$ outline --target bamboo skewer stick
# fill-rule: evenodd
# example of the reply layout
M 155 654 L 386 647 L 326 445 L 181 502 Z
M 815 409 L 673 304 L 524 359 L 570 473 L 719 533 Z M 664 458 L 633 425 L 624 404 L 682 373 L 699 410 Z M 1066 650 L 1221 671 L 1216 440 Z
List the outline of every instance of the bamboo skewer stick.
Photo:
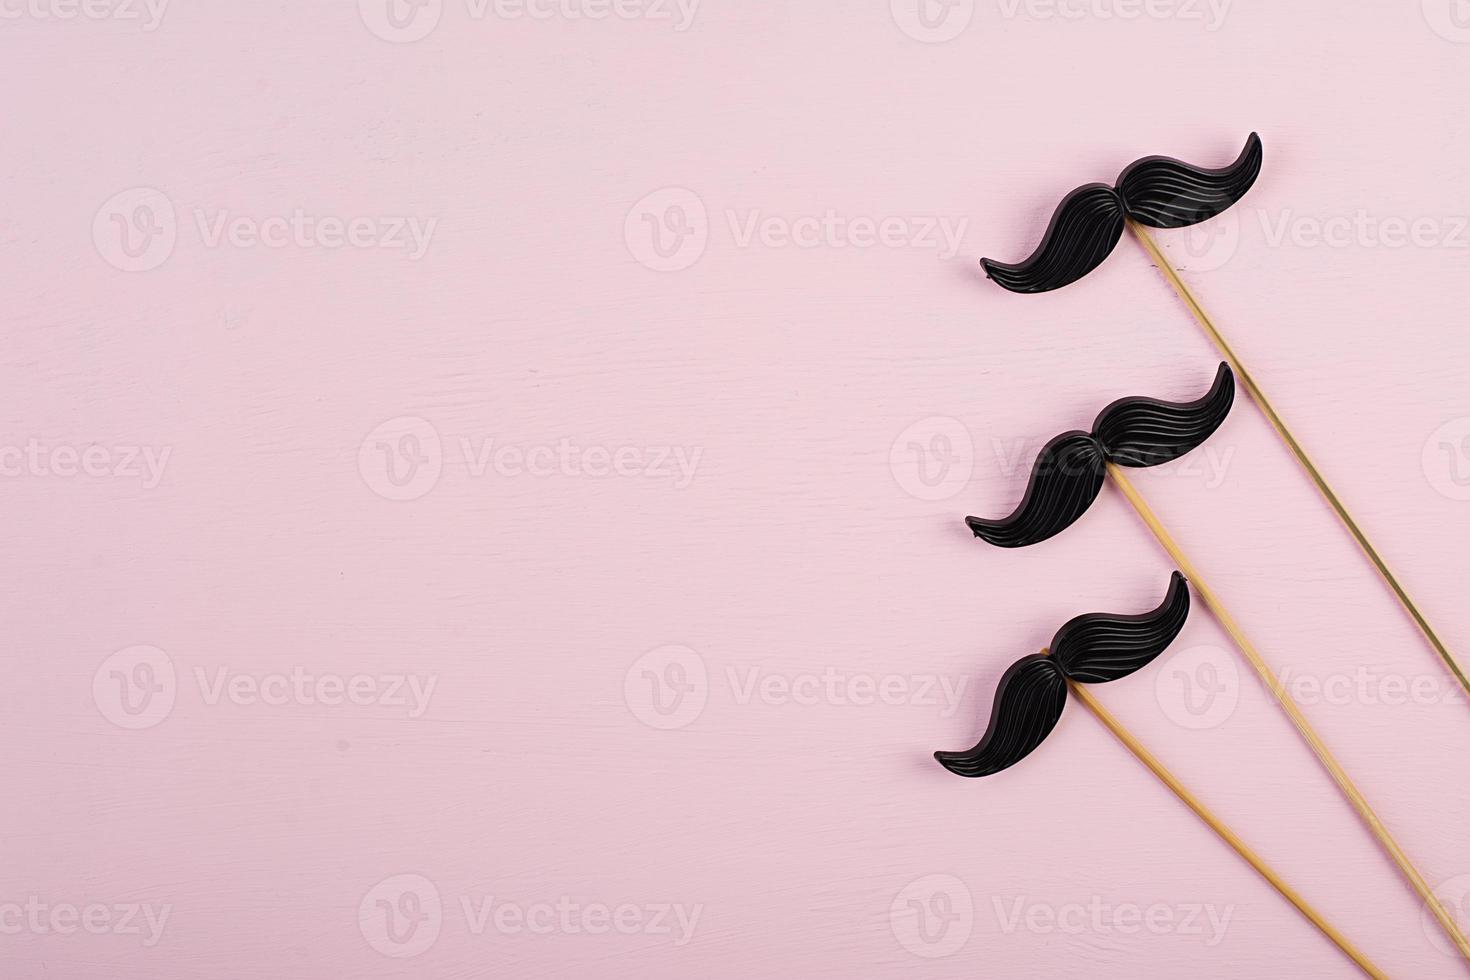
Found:
M 1378 980 L 1386 980 L 1386 976 L 1349 940 L 1331 924 L 1202 802 L 1196 797 L 1103 706 L 1083 685 L 1069 679 L 1067 683 L 1071 692 L 1111 733 L 1125 747 L 1216 834 L 1358 966 L 1365 974 Z
M 1464 958 L 1470 963 L 1470 944 L 1451 915 L 1432 892 L 1428 884 L 1346 773 L 1238 624 L 1181 549 L 1125 474 L 1114 464 L 1108 462 L 1106 471 L 1141 519 L 1201 597 L 1272 694 L 1347 799 L 1433 915 Z
M 1285 424 L 1247 370 L 1160 250 L 1150 234 L 1132 219 L 1126 219 L 1129 229 L 1238 377 L 1243 386 L 1333 510 L 1440 658 L 1466 692 L 1470 695 L 1470 680 L 1357 523 Z

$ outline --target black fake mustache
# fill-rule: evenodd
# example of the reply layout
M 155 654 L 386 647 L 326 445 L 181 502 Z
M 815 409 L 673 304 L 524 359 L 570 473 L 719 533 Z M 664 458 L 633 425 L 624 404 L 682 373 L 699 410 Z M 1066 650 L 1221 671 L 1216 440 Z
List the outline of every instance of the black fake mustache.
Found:
M 987 731 L 972 749 L 956 752 L 936 751 L 935 759 L 952 773 L 970 778 L 990 775 L 1010 767 L 1034 751 L 1056 726 L 1066 702 L 1068 679 L 1083 683 L 1101 683 L 1125 677 L 1147 665 L 1166 649 L 1182 629 L 1189 613 L 1190 601 L 1186 579 L 1175 570 L 1162 605 L 1151 612 L 1138 615 L 1086 614 L 1072 619 L 1059 630 L 1051 643 L 1051 655 L 1035 654 L 1020 659 L 1007 670 L 999 682 Z
M 965 518 L 974 535 L 1000 547 L 1020 547 L 1044 541 L 1078 521 L 1099 495 L 1105 478 L 1107 462 L 1130 467 L 1149 467 L 1176 459 L 1202 444 L 1225 420 L 1234 401 L 1235 385 L 1232 370 L 1222 361 L 1209 392 L 1198 400 L 1176 404 L 1140 396 L 1121 398 L 1101 410 L 1090 433 L 1074 430 L 1050 440 L 1038 455 L 1021 502 L 1010 516 L 1001 519 Z
M 981 264 L 989 278 L 1010 291 L 1025 293 L 1045 292 L 1070 284 L 1096 268 L 1112 251 L 1122 234 L 1126 217 L 1150 227 L 1169 229 L 1190 226 L 1220 214 L 1244 196 L 1258 176 L 1262 161 L 1262 143 L 1253 131 L 1236 161 L 1219 169 L 1202 168 L 1165 156 L 1144 157 L 1125 168 L 1112 188 L 1100 183 L 1084 185 L 1066 196 L 1056 210 L 1039 246 L 1027 259 L 1011 265 L 982 257 Z

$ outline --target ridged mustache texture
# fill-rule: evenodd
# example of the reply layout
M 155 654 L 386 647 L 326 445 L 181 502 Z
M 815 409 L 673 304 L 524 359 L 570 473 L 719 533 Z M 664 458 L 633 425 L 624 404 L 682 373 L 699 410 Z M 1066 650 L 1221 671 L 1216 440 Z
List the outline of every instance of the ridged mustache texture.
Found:
M 1057 724 L 1067 699 L 1067 680 L 1083 683 L 1101 683 L 1125 677 L 1152 662 L 1178 635 L 1188 616 L 1190 601 L 1186 579 L 1176 570 L 1161 606 L 1141 615 L 1085 614 L 1066 622 L 1053 638 L 1049 654 L 1034 654 L 1021 658 L 1006 671 L 999 682 L 987 730 L 973 749 L 958 752 L 936 751 L 935 759 L 948 770 L 960 776 L 979 777 L 999 772 L 1017 763 L 1040 745 Z
M 1218 215 L 1243 197 L 1257 178 L 1262 164 L 1262 145 L 1257 133 L 1251 133 L 1239 157 L 1230 165 L 1216 169 L 1201 168 L 1169 157 L 1153 156 L 1140 159 L 1123 170 L 1114 186 L 1097 183 L 1081 186 L 1067 195 L 1056 209 L 1040 244 L 1029 257 L 1013 265 L 983 257 L 981 264 L 988 277 L 1006 289 L 1022 293 L 1046 292 L 1073 283 L 1100 265 L 1116 246 L 1128 217 L 1141 224 L 1164 229 L 1186 227 Z
M 1225 420 L 1233 403 L 1235 387 L 1233 374 L 1227 363 L 1221 363 L 1209 392 L 1195 402 L 1173 403 L 1139 396 L 1122 398 L 1110 404 L 1097 416 L 1090 433 L 1074 429 L 1047 442 L 1035 461 L 1023 498 L 1013 513 L 1002 519 L 966 518 L 966 523 L 976 536 L 998 547 L 1021 547 L 1043 541 L 1066 529 L 1084 514 L 1101 491 L 1108 462 L 1130 467 L 1154 466 L 1178 458 L 1203 443 Z

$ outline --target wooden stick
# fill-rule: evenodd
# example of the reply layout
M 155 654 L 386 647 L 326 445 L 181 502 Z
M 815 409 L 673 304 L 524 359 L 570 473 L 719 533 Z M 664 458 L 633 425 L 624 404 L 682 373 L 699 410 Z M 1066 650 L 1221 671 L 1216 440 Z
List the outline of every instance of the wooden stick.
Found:
M 1466 960 L 1470 963 L 1470 943 L 1419 872 L 1332 754 L 1238 624 L 1162 524 L 1131 482 L 1116 464 L 1107 463 L 1107 472 L 1139 516 L 1231 637 L 1247 661 L 1271 692 L 1294 725 L 1364 822 L 1438 921 L 1441 927 Z
M 1470 695 L 1470 680 L 1388 567 L 1386 563 L 1293 435 L 1195 298 L 1163 255 L 1150 235 L 1137 223 L 1128 218 L 1128 227 L 1238 377 L 1252 399 L 1351 534 L 1359 546 L 1443 662 L 1466 692 Z
M 1387 976 L 1289 885 L 1258 855 L 1195 796 L 1154 756 L 1082 685 L 1069 679 L 1067 683 L 1072 694 L 1147 768 L 1215 833 L 1343 952 L 1368 976 L 1382 980 Z

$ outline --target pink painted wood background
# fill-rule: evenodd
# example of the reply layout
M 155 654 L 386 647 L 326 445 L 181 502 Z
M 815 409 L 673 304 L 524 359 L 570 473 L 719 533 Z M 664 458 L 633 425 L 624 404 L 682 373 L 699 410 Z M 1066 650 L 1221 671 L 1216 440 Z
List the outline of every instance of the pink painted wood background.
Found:
M 822 4 L 573 0 L 274 3 L 6 0 L 0 30 L 4 79 L 0 483 L 10 528 L 0 596 L 7 670 L 0 691 L 0 974 L 54 980 L 556 977 L 1353 977 L 1353 968 L 1075 706 L 1043 748 L 1009 773 L 977 782 L 948 776 L 928 756 L 978 736 L 999 674 L 1081 611 L 1139 611 L 1159 601 L 1171 566 L 1112 492 L 1068 534 L 1029 551 L 995 551 L 970 538 L 960 519 L 1010 509 L 1039 444 L 1125 393 L 1193 398 L 1218 359 L 1132 242 L 1080 285 L 1021 298 L 983 281 L 975 260 L 1029 252 L 1061 194 L 1150 152 L 1224 164 L 1254 128 L 1266 142 L 1264 176 L 1240 207 L 1206 227 L 1159 238 L 1451 645 L 1470 660 L 1470 360 L 1464 286 L 1470 251 L 1470 20 L 1462 4 L 1129 0 L 875 0 Z M 1246 401 L 1201 453 L 1136 478 L 1445 899 L 1470 915 L 1470 707 Z M 1393 977 L 1462 977 L 1420 907 L 1202 610 L 1160 662 L 1098 694 L 1192 786 Z

